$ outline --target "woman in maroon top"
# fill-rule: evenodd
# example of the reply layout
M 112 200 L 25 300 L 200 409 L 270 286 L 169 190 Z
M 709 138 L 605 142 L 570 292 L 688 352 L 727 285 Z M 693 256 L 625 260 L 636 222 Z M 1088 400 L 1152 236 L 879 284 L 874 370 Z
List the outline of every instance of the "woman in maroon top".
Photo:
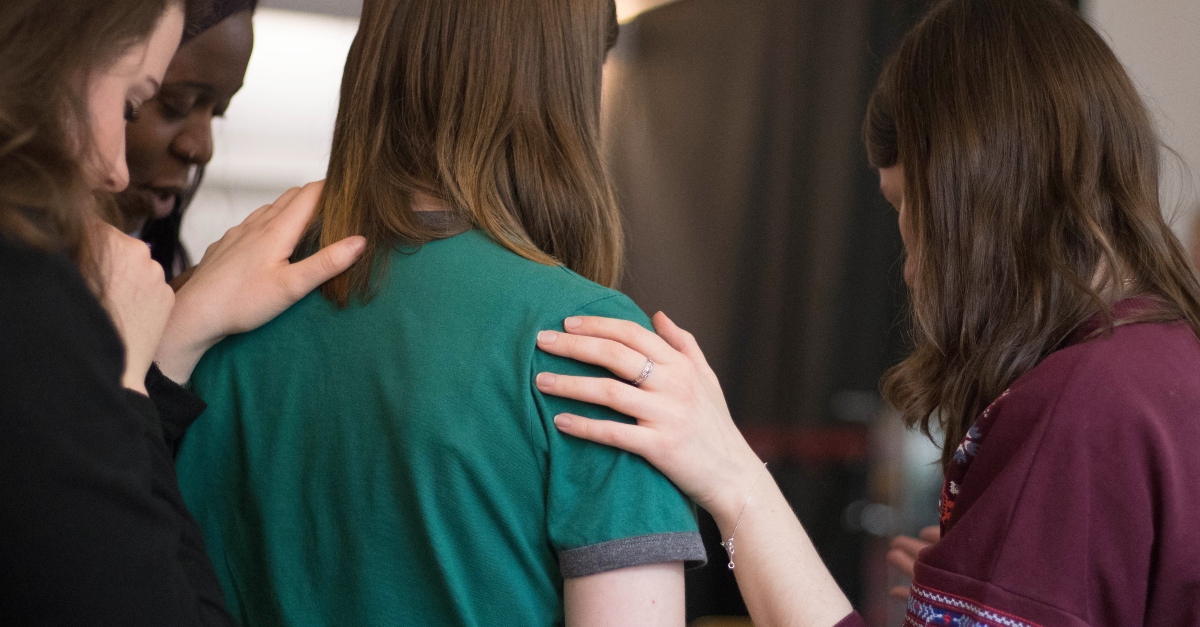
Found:
M 1132 82 L 1101 37 L 1059 0 L 945 0 L 908 34 L 878 82 L 864 126 L 869 155 L 880 171 L 882 191 L 897 209 L 906 247 L 905 279 L 911 292 L 914 350 L 884 378 L 883 391 L 909 425 L 945 433 L 941 540 L 919 553 L 906 625 L 1200 625 L 1200 312 L 1200 285 L 1183 249 L 1162 218 L 1158 194 L 1159 142 Z M 625 322 L 586 318 L 566 321 L 567 334 L 542 332 L 538 344 L 546 351 L 601 365 L 640 386 L 547 374 L 538 378 L 543 391 L 612 407 L 639 420 L 638 426 L 560 416 L 562 431 L 642 454 L 712 512 L 732 548 L 730 561 L 757 625 L 862 625 L 823 566 L 780 492 L 731 422 L 715 377 L 693 339 L 660 314 L 654 320 L 661 337 Z

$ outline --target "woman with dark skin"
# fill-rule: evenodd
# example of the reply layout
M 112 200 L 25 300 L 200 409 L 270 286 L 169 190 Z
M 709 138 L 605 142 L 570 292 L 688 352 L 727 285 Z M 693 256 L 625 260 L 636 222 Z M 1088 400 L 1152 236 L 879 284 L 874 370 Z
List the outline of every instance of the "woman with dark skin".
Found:
M 127 126 L 127 156 L 131 180 L 130 187 L 118 197 L 125 232 L 133 233 L 151 245 L 152 257 L 163 265 L 168 281 L 188 269 L 193 262 L 179 239 L 183 216 L 201 182 L 204 168 L 212 158 L 214 149 L 212 123 L 214 118 L 223 116 L 234 96 L 241 89 L 254 43 L 252 16 L 257 0 L 222 0 L 204 17 L 189 24 L 183 42 L 170 65 L 158 96 L 143 106 L 137 119 Z
M 0 11 L 0 125 L 0 625 L 232 625 L 197 526 L 182 502 L 173 466 L 174 448 L 205 405 L 180 386 L 203 351 L 226 335 L 258 327 L 354 261 L 366 243 L 359 237 L 322 251 L 313 260 L 292 264 L 288 260 L 314 209 L 321 185 L 294 190 L 257 212 L 208 249 L 191 282 L 175 296 L 144 244 L 99 221 L 108 197 L 130 183 L 125 160 L 125 125 L 157 91 L 183 33 L 185 14 L 182 0 L 5 0 Z
M 896 209 L 906 252 L 903 276 L 911 294 L 914 352 L 884 376 L 883 394 L 910 426 L 944 432 L 941 532 L 899 542 L 890 560 L 914 566 L 905 625 L 1042 626 L 1195 625 L 1200 613 L 1200 534 L 1195 533 L 1200 499 L 1200 420 L 1200 282 L 1182 246 L 1163 220 L 1159 198 L 1159 142 L 1136 88 L 1107 44 L 1070 6 L 1053 0 L 943 0 L 906 36 L 880 77 L 864 125 L 869 157 L 879 172 L 881 192 Z M 611 407 L 638 420 L 637 426 L 561 413 L 554 421 L 560 431 L 641 454 L 713 515 L 724 536 L 732 569 L 756 625 L 865 626 L 830 575 L 780 490 L 732 421 L 717 379 L 693 337 L 660 313 L 653 319 L 658 335 L 628 322 L 581 316 L 565 320 L 566 333 L 545 330 L 536 339 L 541 350 L 605 367 L 634 384 L 544 372 L 536 381 L 543 392 Z

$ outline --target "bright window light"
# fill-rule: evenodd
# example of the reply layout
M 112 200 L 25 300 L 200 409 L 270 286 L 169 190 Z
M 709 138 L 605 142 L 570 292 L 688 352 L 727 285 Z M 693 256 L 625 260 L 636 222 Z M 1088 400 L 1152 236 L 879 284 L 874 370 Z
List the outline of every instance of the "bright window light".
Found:
M 224 117 L 214 122 L 215 157 L 207 169 L 206 180 L 184 221 L 183 239 L 196 262 L 208 246 L 255 209 L 274 200 L 288 188 L 325 178 L 345 61 L 358 25 L 358 20 L 261 8 L 254 17 L 256 42 L 244 85 Z
M 669 3 L 675 0 L 616 0 L 618 16 L 619 22 L 624 23 L 631 21 L 638 15 L 644 12 L 662 5 Z

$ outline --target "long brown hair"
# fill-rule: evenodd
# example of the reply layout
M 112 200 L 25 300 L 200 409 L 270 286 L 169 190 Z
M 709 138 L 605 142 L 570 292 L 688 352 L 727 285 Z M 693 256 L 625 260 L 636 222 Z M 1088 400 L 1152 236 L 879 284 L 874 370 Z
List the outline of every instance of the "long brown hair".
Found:
M 1059 0 L 948 0 L 936 5 L 905 39 L 884 70 L 870 104 L 864 129 L 870 157 L 875 167 L 903 166 L 908 250 L 916 267 L 910 283 L 915 350 L 884 377 L 883 392 L 910 426 L 918 424 L 927 435 L 934 423 L 944 432 L 943 463 L 947 463 L 961 438 L 988 404 L 1098 313 L 1113 326 L 1112 300 L 1130 292 L 1154 297 L 1162 305 L 1135 321 L 1183 319 L 1200 333 L 1200 286 L 1184 250 L 1163 220 L 1159 198 L 1159 141 L 1134 85 L 1107 44 L 1075 11 Z
M 352 235 L 367 236 L 368 250 L 354 268 L 323 286 L 325 297 L 344 306 L 354 296 L 369 298 L 377 255 L 399 241 L 421 244 L 446 235 L 417 221 L 411 205 L 415 194 L 425 194 L 445 202 L 453 213 L 517 254 L 540 263 L 561 264 L 598 283 L 613 286 L 621 269 L 623 242 L 619 214 L 600 151 L 599 112 L 602 66 L 618 32 L 614 0 L 368 0 L 346 67 L 326 186 L 307 242 L 326 245 Z
M 46 251 L 67 253 L 73 257 L 85 275 L 90 277 L 93 260 L 86 253 L 85 217 L 95 202 L 84 175 L 83 155 L 90 154 L 90 135 L 84 88 L 87 76 L 113 62 L 126 50 L 149 36 L 168 7 L 181 4 L 184 0 L 106 0 L 102 2 L 71 0 L 5 0 L 0 11 L 0 129 L 0 236 Z M 189 11 L 204 11 L 206 5 L 193 1 L 188 3 Z

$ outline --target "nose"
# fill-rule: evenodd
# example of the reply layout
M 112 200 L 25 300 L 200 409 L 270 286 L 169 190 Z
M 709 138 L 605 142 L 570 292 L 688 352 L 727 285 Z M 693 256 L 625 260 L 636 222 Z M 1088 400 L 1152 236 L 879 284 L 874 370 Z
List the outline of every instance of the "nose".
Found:
M 211 161 L 213 154 L 212 120 L 213 116 L 206 112 L 196 112 L 188 120 L 172 143 L 172 150 L 178 158 L 190 164 L 199 165 L 205 165 Z
M 130 185 L 130 174 L 123 150 L 118 158 L 112 159 L 103 180 L 102 190 L 111 193 L 118 193 L 124 191 Z

